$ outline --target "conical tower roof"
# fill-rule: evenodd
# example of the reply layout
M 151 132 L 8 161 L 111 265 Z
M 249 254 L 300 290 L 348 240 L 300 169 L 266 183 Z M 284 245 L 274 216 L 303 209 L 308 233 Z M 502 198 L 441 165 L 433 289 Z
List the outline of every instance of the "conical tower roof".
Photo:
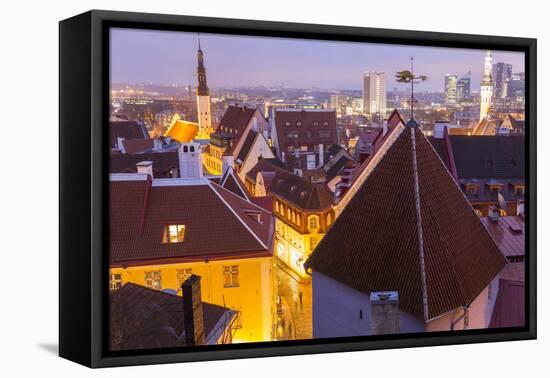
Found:
M 373 291 L 395 290 L 399 292 L 401 309 L 427 321 L 456 308 L 470 304 L 502 269 L 506 263 L 504 258 L 471 206 L 427 139 L 417 127 L 405 127 L 401 121 L 393 132 L 399 134 L 392 138 L 388 138 L 389 147 L 382 147 L 381 157 L 365 179 L 357 183 L 360 187 L 307 261 L 305 266 L 355 289 L 369 294 Z

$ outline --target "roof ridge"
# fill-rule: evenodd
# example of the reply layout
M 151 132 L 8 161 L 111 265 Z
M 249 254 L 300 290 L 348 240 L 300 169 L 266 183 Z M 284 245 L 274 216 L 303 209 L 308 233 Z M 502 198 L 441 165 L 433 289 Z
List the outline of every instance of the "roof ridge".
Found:
M 218 185 L 212 182 L 209 182 L 208 185 L 211 189 L 231 212 L 241 223 L 254 237 L 260 244 L 263 248 L 267 250 L 268 248 L 264 242 L 261 239 L 244 221 L 236 212 L 225 200 L 221 195 L 212 185 Z M 241 200 L 245 200 L 222 187 L 219 187 L 228 192 Z M 257 207 L 263 211 L 266 211 L 253 203 L 249 202 L 253 205 Z
M 419 183 L 417 164 L 416 139 L 416 128 L 410 128 L 411 138 L 412 161 L 414 189 L 415 207 L 417 219 L 417 229 L 420 266 L 422 294 L 423 310 L 424 319 L 426 322 L 429 318 L 428 295 L 427 291 L 426 272 L 422 224 L 422 219 L 420 202 Z

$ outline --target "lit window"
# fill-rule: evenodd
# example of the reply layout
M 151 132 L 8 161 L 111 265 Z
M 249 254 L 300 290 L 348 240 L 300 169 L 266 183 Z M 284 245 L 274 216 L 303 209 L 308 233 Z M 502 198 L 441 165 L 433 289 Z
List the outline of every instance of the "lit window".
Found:
M 285 126 L 289 127 L 290 126 L 293 124 L 289 121 L 286 121 L 285 124 Z
M 167 225 L 165 231 L 165 233 L 163 241 L 165 243 L 179 243 L 184 241 L 185 233 L 185 225 L 181 224 L 176 224 L 174 225 Z
M 325 120 L 324 122 L 323 120 L 323 126 L 326 126 L 324 127 L 329 126 L 329 122 Z
M 514 189 L 515 195 L 518 196 L 524 196 L 525 192 L 525 187 L 523 186 L 516 186 Z
M 109 288 L 111 291 L 116 290 L 122 287 L 122 275 L 120 274 L 110 274 Z
M 308 228 L 312 230 L 315 230 L 319 228 L 318 217 L 316 216 L 310 216 L 308 219 Z
M 145 286 L 149 288 L 157 290 L 161 290 L 162 286 L 161 281 L 161 271 L 147 271 L 149 272 L 145 272 Z
M 319 126 L 319 122 L 318 121 L 314 121 L 313 124 L 313 126 Z
M 278 213 L 279 211 L 279 203 L 276 199 L 275 204 L 275 212 Z
M 232 265 L 230 266 L 223 266 L 224 286 L 225 288 L 234 287 L 238 287 L 239 285 L 239 267 L 236 265 Z
M 302 126 L 302 122 L 301 121 L 297 121 L 296 124 L 296 126 Z
M 297 220 L 296 218 L 297 222 L 297 225 L 300 226 L 301 226 L 301 215 L 299 214 L 297 214 Z
M 287 216 L 288 220 L 291 220 L 291 209 L 289 208 L 287 208 Z
M 184 269 L 177 269 L 176 272 L 177 285 L 178 291 L 181 291 L 181 288 L 183 284 L 192 274 L 192 269 L 190 268 L 186 268 Z
M 326 217 L 326 222 L 328 227 L 332 222 L 332 214 L 330 213 L 328 213 Z
M 477 194 L 477 186 L 473 185 L 470 185 L 466 187 L 466 194 L 470 196 L 473 196 Z

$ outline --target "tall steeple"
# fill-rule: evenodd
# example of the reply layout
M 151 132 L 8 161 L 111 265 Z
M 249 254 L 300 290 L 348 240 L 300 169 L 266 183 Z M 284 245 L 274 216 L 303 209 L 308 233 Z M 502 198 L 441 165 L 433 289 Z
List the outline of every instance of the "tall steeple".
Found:
M 487 116 L 491 102 L 493 90 L 492 67 L 492 52 L 488 50 L 485 57 L 484 70 L 484 74 L 481 81 L 480 94 L 480 121 L 484 120 Z
M 197 95 L 205 96 L 209 96 L 209 89 L 207 85 L 206 78 L 206 70 L 204 64 L 204 55 L 200 43 L 200 36 L 198 36 L 198 46 L 197 57 L 198 61 L 197 72 L 198 80 Z
M 197 72 L 198 82 L 196 96 L 197 94 L 197 107 L 199 130 L 197 137 L 199 139 L 209 139 L 212 130 L 211 115 L 211 108 L 209 90 L 206 80 L 206 70 L 204 64 L 204 56 L 200 42 L 200 36 L 198 36 L 198 46 L 197 57 L 198 61 Z

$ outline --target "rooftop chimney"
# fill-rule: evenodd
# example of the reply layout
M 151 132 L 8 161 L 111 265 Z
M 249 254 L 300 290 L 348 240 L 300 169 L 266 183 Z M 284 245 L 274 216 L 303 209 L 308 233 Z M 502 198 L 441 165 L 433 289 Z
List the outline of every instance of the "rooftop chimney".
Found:
M 525 214 L 525 205 L 523 201 L 518 201 L 517 204 L 517 216 L 524 216 Z
M 498 222 L 500 216 L 500 212 L 498 208 L 495 206 L 490 206 L 488 210 L 488 216 L 490 220 L 494 222 Z
M 153 162 L 151 161 L 141 161 L 143 162 L 138 162 L 136 165 L 137 169 L 137 173 L 142 174 L 146 174 L 153 178 Z
M 193 274 L 182 284 L 184 317 L 185 346 L 204 345 L 205 341 L 204 329 L 204 325 L 200 283 L 201 277 Z
M 394 334 L 399 333 L 399 306 L 398 291 L 388 291 L 386 292 L 372 292 L 370 296 L 371 308 L 371 335 L 375 335 Z
M 196 143 L 182 143 L 178 149 L 179 165 L 180 178 L 199 178 L 203 177 L 202 158 L 202 152 L 200 144 Z

